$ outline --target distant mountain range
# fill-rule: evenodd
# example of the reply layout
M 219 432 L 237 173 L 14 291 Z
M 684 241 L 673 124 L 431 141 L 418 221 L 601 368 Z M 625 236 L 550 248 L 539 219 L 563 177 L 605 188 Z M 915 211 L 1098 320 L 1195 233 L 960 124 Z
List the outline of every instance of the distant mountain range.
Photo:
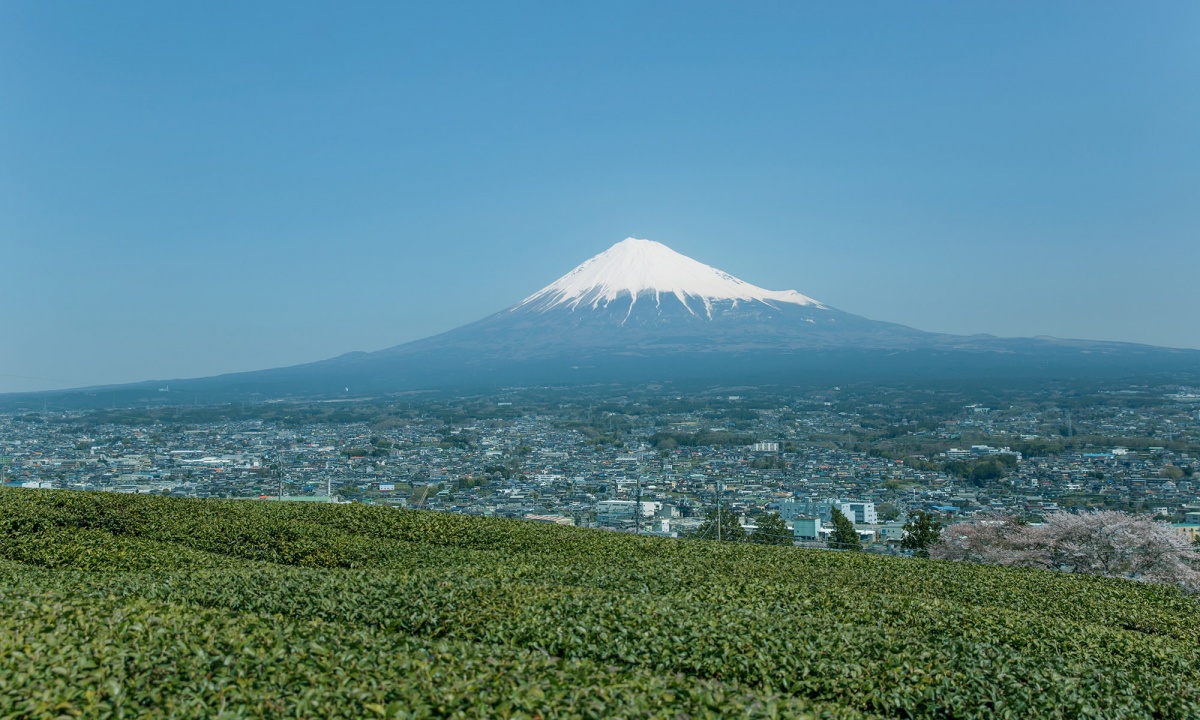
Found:
M 1123 343 L 1046 338 L 1000 338 L 984 335 L 960 336 L 927 332 L 842 312 L 793 290 L 773 291 L 757 287 L 652 241 L 629 238 L 590 259 L 516 305 L 478 321 L 438 335 L 370 353 L 358 352 L 304 365 L 197 379 L 168 381 L 171 391 L 204 396 L 211 401 L 253 397 L 342 396 L 420 389 L 667 381 L 718 384 L 802 384 L 808 382 L 888 381 L 946 377 L 973 379 L 1125 378 L 1176 377 L 1191 382 L 1200 376 L 1200 352 Z M 4 396 L 5 405 L 50 395 L 84 400 L 98 391 L 151 400 L 165 383 L 159 381 L 106 388 Z

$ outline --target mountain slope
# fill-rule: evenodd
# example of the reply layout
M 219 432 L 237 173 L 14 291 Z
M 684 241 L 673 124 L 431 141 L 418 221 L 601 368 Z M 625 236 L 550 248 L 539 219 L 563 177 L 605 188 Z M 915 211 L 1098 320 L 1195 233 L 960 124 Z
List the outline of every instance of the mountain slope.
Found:
M 895 349 L 914 347 L 940 336 L 889 323 L 873 321 L 831 308 L 794 290 L 779 291 L 765 290 L 680 254 L 657 242 L 627 238 L 514 306 L 482 320 L 430 338 L 381 351 L 392 355 L 411 355 L 437 350 L 464 349 L 497 360 L 507 357 L 592 359 L 611 354 L 702 352 L 736 353 L 757 350 L 858 347 Z
M 451 369 L 464 384 L 676 379 L 791 381 L 805 377 L 851 375 L 863 380 L 895 374 L 1036 375 L 1043 373 L 1115 373 L 1200 368 L 1200 353 L 1118 343 L 1058 340 L 1053 338 L 1013 339 L 931 333 L 840 311 L 794 290 L 768 291 L 679 254 L 657 242 L 627 238 L 510 308 L 448 332 L 381 351 L 339 359 L 345 369 L 379 371 L 367 383 L 376 388 L 401 367 L 406 378 L 431 380 Z M 437 369 L 425 364 L 436 359 Z
M 590 259 L 556 281 L 523 301 L 511 310 L 545 311 L 564 306 L 570 309 L 607 307 L 624 298 L 631 312 L 639 297 L 653 298 L 655 308 L 660 310 L 663 298 L 676 300 L 692 315 L 701 309 L 691 304 L 702 304 L 705 314 L 710 317 L 714 302 L 727 301 L 734 307 L 740 302 L 778 303 L 824 308 L 820 303 L 793 290 L 779 292 L 762 289 L 680 254 L 655 241 L 627 238 L 606 251 Z
M 428 388 L 491 387 L 510 385 L 666 381 L 781 383 L 902 380 L 926 378 L 1126 378 L 1143 381 L 1152 376 L 1190 382 L 1200 381 L 1200 352 L 1121 343 L 1045 338 L 1002 338 L 931 333 L 843 312 L 794 290 L 775 291 L 761 288 L 687 257 L 653 241 L 626 238 L 510 308 L 441 334 L 370 353 L 353 353 L 306 365 L 191 380 L 170 380 L 171 388 L 220 400 L 253 396 L 344 395 Z M 161 382 L 122 386 L 133 396 L 152 397 Z M 4 404 L 15 407 L 31 395 L 6 397 Z

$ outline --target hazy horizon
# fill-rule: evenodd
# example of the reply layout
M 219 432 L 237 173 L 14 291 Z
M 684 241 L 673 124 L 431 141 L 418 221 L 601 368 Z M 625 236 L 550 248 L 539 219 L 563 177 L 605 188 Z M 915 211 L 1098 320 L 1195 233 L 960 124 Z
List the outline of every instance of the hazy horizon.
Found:
M 505 309 L 627 236 L 650 238 L 762 288 L 796 291 L 847 312 L 936 332 L 1096 339 L 1200 349 L 1200 324 L 1194 320 L 1200 229 L 1200 7 L 1193 4 L 845 4 L 822 6 L 631 3 L 589 7 L 555 5 L 256 6 L 143 4 L 72 6 L 0 5 L 0 87 L 11 108 L 0 116 L 0 307 L 0 393 L 203 376 L 297 364 L 427 337 Z

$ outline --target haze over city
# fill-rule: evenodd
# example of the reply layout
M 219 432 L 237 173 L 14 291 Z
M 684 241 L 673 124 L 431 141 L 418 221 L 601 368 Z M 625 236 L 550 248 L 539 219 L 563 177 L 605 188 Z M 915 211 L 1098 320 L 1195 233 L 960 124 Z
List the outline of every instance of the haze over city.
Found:
M 796 290 L 846 311 L 937 332 L 1073 337 L 1200 348 L 1200 325 L 1189 320 L 1200 253 L 1200 92 L 1199 8 L 1192 3 L 1106 4 L 839 5 L 618 3 L 592 7 L 407 4 L 350 7 L 137 4 L 74 7 L 9 3 L 0 8 L 0 88 L 11 110 L 0 114 L 0 244 L 7 271 L 0 290 L 0 391 L 36 390 L 262 369 L 382 348 L 453 328 L 507 307 L 626 236 L 651 238 L 763 288 Z

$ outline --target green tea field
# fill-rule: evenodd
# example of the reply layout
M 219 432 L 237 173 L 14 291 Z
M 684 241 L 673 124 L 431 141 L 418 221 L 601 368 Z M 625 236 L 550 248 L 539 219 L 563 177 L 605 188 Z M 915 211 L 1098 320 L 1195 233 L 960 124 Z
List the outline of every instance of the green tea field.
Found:
M 427 717 L 622 718 L 993 718 L 1200 718 L 1200 603 L 1174 588 L 1048 572 L 782 547 L 650 538 L 540 524 L 363 506 L 192 500 L 62 491 L 4 490 L 0 492 L 0 718 L 423 718 Z

